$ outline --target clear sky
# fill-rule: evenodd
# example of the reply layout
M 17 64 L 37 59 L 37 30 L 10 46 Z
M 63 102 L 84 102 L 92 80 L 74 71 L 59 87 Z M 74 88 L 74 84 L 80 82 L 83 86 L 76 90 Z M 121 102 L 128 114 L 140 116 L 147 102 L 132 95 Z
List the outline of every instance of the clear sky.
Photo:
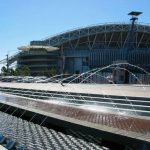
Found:
M 129 16 L 127 16 L 127 13 L 133 10 L 138 11 L 142 11 L 143 13 L 139 18 L 139 22 L 150 23 L 150 0 L 0 0 L 0 60 L 4 58 L 8 51 L 10 55 L 17 52 L 17 47 L 29 44 L 30 40 L 39 40 L 61 32 L 75 28 L 89 25 L 94 24 L 110 22 L 126 22 L 129 20 Z

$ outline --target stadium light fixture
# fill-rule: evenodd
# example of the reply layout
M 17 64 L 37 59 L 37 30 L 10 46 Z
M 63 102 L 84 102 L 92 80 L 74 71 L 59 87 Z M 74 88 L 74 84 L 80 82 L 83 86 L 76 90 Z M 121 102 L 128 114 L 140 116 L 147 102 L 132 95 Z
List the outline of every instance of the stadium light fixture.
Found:
M 143 13 L 141 12 L 131 11 L 133 12 L 128 13 L 128 15 L 134 16 L 138 16 Z
M 127 14 L 133 17 L 129 20 L 137 20 L 138 18 L 136 17 L 142 14 L 142 12 L 132 11 L 129 13 Z

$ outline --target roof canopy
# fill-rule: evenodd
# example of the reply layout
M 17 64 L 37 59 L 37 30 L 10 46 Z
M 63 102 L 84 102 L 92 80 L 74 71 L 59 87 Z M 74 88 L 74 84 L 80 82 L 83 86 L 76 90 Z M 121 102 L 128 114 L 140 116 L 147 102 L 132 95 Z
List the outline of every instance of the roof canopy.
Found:
M 131 24 L 129 23 L 111 23 L 109 24 L 103 24 L 91 26 L 83 28 L 81 28 L 65 32 L 51 37 L 44 40 L 43 41 L 48 45 L 55 46 L 57 47 L 64 43 L 65 43 L 84 37 L 86 37 L 98 34 L 109 33 L 114 33 L 129 32 L 131 27 Z M 148 24 L 136 24 L 136 32 L 143 33 L 150 35 L 150 25 Z M 39 43 L 41 44 L 38 40 L 37 42 L 37 46 Z

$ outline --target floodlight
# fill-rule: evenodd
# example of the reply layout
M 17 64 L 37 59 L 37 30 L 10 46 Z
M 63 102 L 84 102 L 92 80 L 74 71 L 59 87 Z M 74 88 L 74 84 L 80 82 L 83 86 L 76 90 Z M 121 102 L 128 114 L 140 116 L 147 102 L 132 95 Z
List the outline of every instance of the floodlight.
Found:
M 128 14 L 128 15 L 135 16 L 140 16 L 138 15 L 142 14 L 142 12 L 133 11 L 129 13 Z

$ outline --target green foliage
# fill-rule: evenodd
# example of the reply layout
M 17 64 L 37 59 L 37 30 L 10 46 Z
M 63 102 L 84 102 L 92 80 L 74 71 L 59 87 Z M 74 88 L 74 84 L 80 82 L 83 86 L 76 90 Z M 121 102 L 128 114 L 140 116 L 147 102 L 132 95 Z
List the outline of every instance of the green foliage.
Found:
M 49 76 L 53 76 L 57 74 L 56 69 L 55 68 L 51 68 L 48 70 L 48 74 Z
M 3 66 L 1 69 L 1 71 L 2 75 L 6 76 L 8 73 L 7 68 Z
M 30 70 L 28 66 L 23 66 L 23 67 L 15 69 L 9 68 L 8 71 L 6 67 L 2 67 L 1 70 L 2 75 L 7 76 L 7 75 L 12 76 L 29 76 L 30 74 Z
M 30 70 L 28 66 L 23 66 L 23 67 L 18 69 L 21 69 L 19 71 L 20 75 L 25 76 L 29 76 L 30 74 Z

